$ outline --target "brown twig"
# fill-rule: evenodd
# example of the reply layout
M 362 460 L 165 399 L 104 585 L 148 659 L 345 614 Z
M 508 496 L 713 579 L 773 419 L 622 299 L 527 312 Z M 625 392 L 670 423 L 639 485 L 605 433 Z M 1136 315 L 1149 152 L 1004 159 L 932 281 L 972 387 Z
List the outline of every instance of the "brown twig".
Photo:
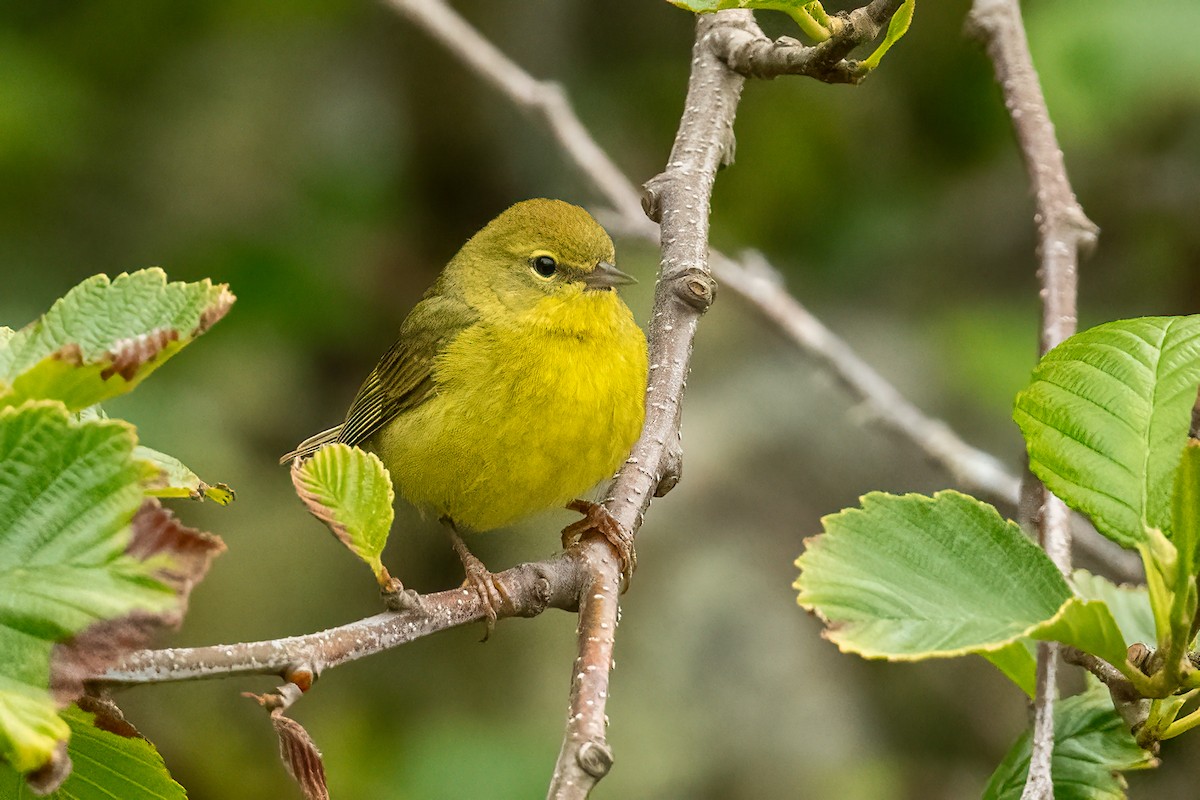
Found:
M 253 675 L 278 675 L 291 681 L 291 674 L 304 669 L 316 676 L 326 669 L 401 645 L 423 636 L 484 619 L 485 613 L 476 591 L 460 588 L 422 595 L 412 609 L 386 612 L 313 634 L 263 641 L 201 647 L 138 651 L 108 671 L 96 682 L 114 687 Z M 551 607 L 574 611 L 587 579 L 578 547 L 554 558 L 535 563 L 518 565 L 493 577 L 504 586 L 513 602 L 497 609 L 498 616 L 532 617 Z
M 1151 701 L 1140 694 L 1126 677 L 1115 666 L 1096 656 L 1071 646 L 1064 646 L 1060 649 L 1065 662 L 1082 667 L 1092 673 L 1108 688 L 1115 708 L 1131 731 L 1135 731 L 1142 726 L 1148 717 Z
M 475 75 L 498 90 L 523 109 L 539 116 L 547 126 L 564 152 L 578 165 L 613 207 L 626 216 L 641 217 L 639 195 L 620 170 L 594 140 L 572 110 L 560 85 L 556 82 L 536 79 L 502 52 L 442 0 L 385 0 L 386 4 L 426 32 L 471 69 Z
M 968 30 L 984 42 L 1004 98 L 1035 197 L 1042 310 L 1040 350 L 1043 354 L 1075 332 L 1077 268 L 1079 255 L 1093 247 L 1099 230 L 1085 215 L 1071 188 L 1060 149 L 1030 53 L 1017 0 L 975 0 L 968 18 Z M 1030 769 L 1021 800 L 1054 800 L 1051 764 L 1054 740 L 1053 710 L 1057 689 L 1055 678 L 1058 644 L 1041 642 L 1039 648 Z M 1070 513 L 1064 503 L 1039 484 L 1035 485 L 1039 505 L 1035 515 L 1039 541 L 1060 570 L 1067 574 L 1071 567 Z
M 698 17 L 685 109 L 665 171 L 647 182 L 643 204 L 649 217 L 660 222 L 662 260 L 648 336 L 650 343 L 650 372 L 647 390 L 647 419 L 639 442 L 613 485 L 606 505 L 621 524 L 637 531 L 652 495 L 664 495 L 678 480 L 681 464 L 679 429 L 681 405 L 698 320 L 714 299 L 715 283 L 708 270 L 708 226 L 711 192 L 717 170 L 732 149 L 732 125 L 744 79 L 727 68 L 711 50 L 711 33 L 748 15 L 745 11 Z M 582 598 L 580 618 L 580 655 L 571 689 L 570 714 L 548 797 L 562 799 L 586 797 L 612 761 L 604 734 L 604 712 L 612 652 L 611 635 L 617 624 L 616 596 L 600 591 Z M 616 587 L 616 574 L 603 576 L 602 589 Z
M 803 75 L 829 83 L 860 83 L 868 74 L 857 62 L 845 59 L 853 49 L 876 39 L 902 4 L 904 0 L 874 0 L 869 5 L 837 16 L 840 26 L 830 38 L 811 47 L 787 37 L 772 41 L 761 30 L 751 17 L 729 25 L 713 42 L 713 49 L 729 67 L 747 77 L 768 79 L 783 75 Z

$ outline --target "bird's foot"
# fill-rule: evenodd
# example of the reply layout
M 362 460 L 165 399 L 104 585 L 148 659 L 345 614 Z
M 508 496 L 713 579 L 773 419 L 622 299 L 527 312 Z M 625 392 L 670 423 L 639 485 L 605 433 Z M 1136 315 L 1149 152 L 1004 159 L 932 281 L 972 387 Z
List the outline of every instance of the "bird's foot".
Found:
M 453 547 L 463 565 L 465 576 L 462 586 L 473 588 L 478 595 L 486 618 L 486 630 L 482 641 L 487 641 L 494 629 L 498 617 L 497 609 L 511 608 L 513 603 L 502 583 L 496 582 L 495 577 L 475 555 L 471 553 L 462 539 L 454 529 L 450 528 Z
M 583 518 L 567 526 L 562 532 L 562 542 L 564 549 L 578 542 L 586 532 L 596 532 L 609 542 L 616 551 L 620 561 L 622 576 L 627 587 L 637 563 L 633 537 L 603 505 L 580 499 L 568 503 L 567 508 L 583 514 Z

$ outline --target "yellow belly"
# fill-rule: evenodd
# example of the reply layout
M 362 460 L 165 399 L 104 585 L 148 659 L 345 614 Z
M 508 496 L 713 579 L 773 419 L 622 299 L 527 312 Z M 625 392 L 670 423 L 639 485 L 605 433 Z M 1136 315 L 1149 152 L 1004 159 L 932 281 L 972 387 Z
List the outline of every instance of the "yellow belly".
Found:
M 477 532 L 501 527 L 536 512 L 562 506 L 612 475 L 626 458 L 642 427 L 647 369 L 645 338 L 626 307 L 613 293 L 597 293 L 598 297 L 576 297 L 570 314 L 571 328 L 548 326 L 542 320 L 510 320 L 503 326 L 478 324 L 462 332 L 439 357 L 434 372 L 436 395 L 390 422 L 370 443 L 389 467 L 398 491 L 410 502 Z M 560 309 L 542 308 L 543 317 Z

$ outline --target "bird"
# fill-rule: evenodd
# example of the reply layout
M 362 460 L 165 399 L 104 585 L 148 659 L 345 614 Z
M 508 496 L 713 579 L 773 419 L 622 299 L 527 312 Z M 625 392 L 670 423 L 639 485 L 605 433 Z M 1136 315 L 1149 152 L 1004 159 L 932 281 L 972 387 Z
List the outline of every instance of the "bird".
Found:
M 581 498 L 625 462 L 643 427 L 648 367 L 646 337 L 616 289 L 637 281 L 616 267 L 613 240 L 585 209 L 561 200 L 538 198 L 515 203 L 484 226 L 460 248 L 400 326 L 399 337 L 361 384 L 342 423 L 308 438 L 280 459 L 281 464 L 306 458 L 328 443 L 339 442 L 373 451 L 388 469 L 398 494 L 422 511 L 436 515 L 447 527 L 469 584 L 478 592 L 491 631 L 498 607 L 510 599 L 460 537 L 460 531 L 480 533 L 506 527 L 537 512 L 564 506 L 585 515 L 562 531 L 564 548 L 592 529 L 615 546 L 627 579 L 635 563 L 631 537 L 603 506 Z

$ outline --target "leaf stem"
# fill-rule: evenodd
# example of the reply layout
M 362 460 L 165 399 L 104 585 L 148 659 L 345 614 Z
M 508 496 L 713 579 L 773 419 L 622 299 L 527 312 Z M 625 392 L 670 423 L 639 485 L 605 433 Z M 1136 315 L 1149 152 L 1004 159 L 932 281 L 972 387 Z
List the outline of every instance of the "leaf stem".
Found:
M 785 3 L 779 3 L 777 9 L 788 13 L 807 36 L 818 42 L 824 41 L 830 38 L 831 32 L 813 17 L 805 6 L 798 7 Z
M 1179 735 L 1199 725 L 1200 725 L 1200 707 L 1182 717 L 1179 717 L 1169 724 L 1162 732 L 1159 737 L 1161 739 L 1169 739 Z M 1182 697 L 1186 699 L 1190 699 L 1196 695 L 1197 690 L 1192 690 Z

